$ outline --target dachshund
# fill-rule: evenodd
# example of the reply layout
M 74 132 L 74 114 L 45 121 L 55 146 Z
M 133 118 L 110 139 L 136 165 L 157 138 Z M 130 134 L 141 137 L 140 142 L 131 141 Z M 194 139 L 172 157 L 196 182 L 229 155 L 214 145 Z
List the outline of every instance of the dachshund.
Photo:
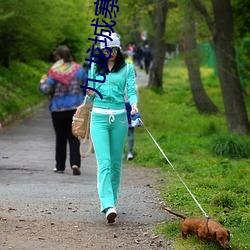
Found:
M 205 240 L 218 242 L 223 248 L 224 249 L 231 249 L 229 242 L 230 240 L 230 233 L 227 229 L 222 227 L 220 223 L 209 218 L 188 218 L 185 216 L 176 212 L 174 212 L 170 209 L 165 207 L 163 207 L 163 209 L 174 215 L 183 219 L 183 222 L 181 228 L 182 235 L 183 239 L 187 239 L 187 235 L 190 234 L 196 235 L 200 240 L 200 241 L 204 241 Z

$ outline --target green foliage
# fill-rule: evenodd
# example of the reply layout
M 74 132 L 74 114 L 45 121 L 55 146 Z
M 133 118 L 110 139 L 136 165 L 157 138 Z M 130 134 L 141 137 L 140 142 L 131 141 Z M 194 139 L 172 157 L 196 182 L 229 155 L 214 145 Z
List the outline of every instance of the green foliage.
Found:
M 13 61 L 10 65 L 10 67 L 8 70 L 4 67 L 0 67 L 0 121 L 2 122 L 10 115 L 19 116 L 20 112 L 39 103 L 44 100 L 44 96 L 39 92 L 38 88 L 38 84 L 41 77 L 44 72 L 47 72 L 49 65 L 46 64 L 40 61 L 34 61 L 31 67 L 23 63 Z
M 128 44 L 132 42 L 135 43 L 143 43 L 140 37 L 140 33 L 145 30 L 147 31 L 148 39 L 151 42 L 154 36 L 154 28 L 155 6 L 155 0 L 141 0 L 140 2 L 132 0 L 128 0 L 124 1 L 120 1 L 119 4 L 120 9 L 117 15 L 117 23 L 115 27 L 115 31 L 121 35 L 122 39 L 122 46 L 124 50 Z
M 205 89 L 222 112 L 215 115 L 200 115 L 193 104 L 192 96 L 189 86 L 187 73 L 183 61 L 179 60 L 168 61 L 164 71 L 164 93 L 159 94 L 151 90 L 144 88 L 139 88 L 139 108 L 142 120 L 176 170 L 172 168 L 156 146 L 144 127 L 136 128 L 135 135 L 134 164 L 139 166 L 156 167 L 161 170 L 162 182 L 158 184 L 157 189 L 161 191 L 161 196 L 165 204 L 186 214 L 190 217 L 201 217 L 202 213 L 182 183 L 179 177 L 183 179 L 202 207 L 210 217 L 218 221 L 231 231 L 231 243 L 234 250 L 244 250 L 250 248 L 246 232 L 249 232 L 249 188 L 250 158 L 242 158 L 245 154 L 239 153 L 239 149 L 249 153 L 249 137 L 244 136 L 229 135 L 223 111 L 222 98 L 218 80 L 212 69 L 205 67 L 200 68 Z M 180 221 L 160 224 L 157 228 L 157 233 L 162 232 L 167 239 L 175 239 L 175 249 L 201 249 L 199 241 L 194 237 L 190 236 L 190 242 L 174 238 L 180 235 L 178 228 Z M 237 158 L 229 158 L 229 156 L 214 155 L 211 150 L 211 145 L 220 138 L 231 139 L 237 146 Z M 218 249 L 214 243 L 204 244 L 204 249 Z M 250 105 L 247 105 L 249 113 Z
M 249 35 L 250 17 L 250 13 L 247 11 L 246 10 L 250 8 L 250 2 L 247 0 L 232 0 L 232 6 L 234 18 L 235 27 L 235 31 L 236 37 L 241 38 L 243 38 Z
M 233 209 L 237 207 L 236 200 L 234 196 L 228 192 L 220 192 L 219 194 L 215 194 L 211 199 L 210 204 L 214 206 L 221 207 L 222 209 L 225 208 Z
M 227 135 L 225 136 L 224 135 L 217 137 L 217 136 L 212 140 L 211 145 L 211 149 L 214 154 L 225 157 L 238 159 L 236 158 L 250 158 L 250 142 L 249 138 L 244 138 L 234 135 Z
M 240 39 L 238 42 L 237 53 L 238 51 L 237 59 L 239 72 L 241 84 L 243 87 L 247 95 L 250 96 L 250 81 L 249 83 L 250 74 L 250 33 L 248 36 L 243 39 Z
M 89 1 L 82 0 L 73 2 L 60 0 L 56 1 L 40 0 L 36 0 L 34 9 L 34 1 L 30 0 L 23 1 L 7 0 L 2 0 L 0 3 L 0 9 L 3 16 L 0 20 L 0 64 L 8 67 L 9 62 L 13 59 L 18 59 L 24 62 L 28 62 L 39 59 L 48 60 L 56 47 L 60 44 L 66 44 L 71 50 L 75 59 L 83 61 L 83 51 L 87 51 L 87 46 L 86 46 L 91 29 L 90 26 L 91 18 L 86 6 Z
M 165 36 L 164 36 L 166 41 L 171 44 L 175 44 L 179 42 L 183 37 L 184 27 L 184 15 L 182 5 L 179 1 L 179 4 L 177 8 L 171 8 L 168 12 L 167 19 Z
M 181 222 L 180 220 L 178 221 L 176 223 L 176 221 L 172 223 L 164 222 L 157 225 L 154 231 L 155 231 L 156 234 L 163 233 L 165 235 L 165 239 L 168 240 L 169 240 L 176 237 L 176 235 L 180 235 Z

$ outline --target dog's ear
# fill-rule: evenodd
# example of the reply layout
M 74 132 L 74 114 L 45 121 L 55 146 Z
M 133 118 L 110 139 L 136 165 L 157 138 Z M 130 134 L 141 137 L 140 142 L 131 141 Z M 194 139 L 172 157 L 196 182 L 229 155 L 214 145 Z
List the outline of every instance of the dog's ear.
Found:
M 227 236 L 229 242 L 230 238 L 230 232 L 231 231 L 227 230 L 228 234 L 228 238 Z
M 213 239 L 216 240 L 216 232 L 214 232 L 213 235 Z

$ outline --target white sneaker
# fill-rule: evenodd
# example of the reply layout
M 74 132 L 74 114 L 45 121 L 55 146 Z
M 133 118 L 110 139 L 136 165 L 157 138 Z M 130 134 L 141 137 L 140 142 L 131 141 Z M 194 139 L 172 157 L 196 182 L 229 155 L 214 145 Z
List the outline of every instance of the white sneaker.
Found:
M 127 160 L 132 160 L 133 158 L 133 154 L 130 152 L 128 152 L 127 156 Z
M 116 209 L 111 207 L 112 208 L 108 208 L 106 212 L 106 216 L 108 223 L 114 223 L 115 221 L 116 215 L 117 217 L 117 213 Z

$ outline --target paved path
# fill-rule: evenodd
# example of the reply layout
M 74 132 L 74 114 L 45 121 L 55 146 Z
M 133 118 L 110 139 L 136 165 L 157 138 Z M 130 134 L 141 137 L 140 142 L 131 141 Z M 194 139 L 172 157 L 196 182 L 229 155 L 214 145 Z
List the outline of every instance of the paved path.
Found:
M 53 204 L 56 197 L 56 201 L 66 205 L 71 201 L 75 201 L 73 206 L 78 207 L 78 213 L 64 214 L 76 220 L 83 217 L 87 220 L 104 220 L 103 216 L 99 212 L 99 201 L 96 188 L 96 162 L 94 153 L 82 160 L 82 176 L 73 176 L 68 162 L 65 174 L 57 174 L 52 171 L 55 165 L 54 156 L 54 134 L 49 113 L 46 107 L 23 121 L 19 124 L 0 133 L 0 187 L 1 207 L 7 209 L 10 207 L 15 207 L 15 203 L 24 203 L 22 214 L 30 216 L 31 210 L 42 206 L 44 210 L 48 204 Z M 142 169 L 134 168 L 125 165 L 123 171 L 123 181 L 121 191 L 121 201 L 118 207 L 122 212 L 120 218 L 132 221 L 136 219 L 142 222 L 158 221 L 162 219 L 161 214 L 149 213 L 154 206 L 150 200 L 147 205 L 147 193 L 152 180 L 142 179 L 136 174 L 144 175 L 143 172 L 147 173 L 147 169 Z M 137 203 L 139 212 L 128 215 L 122 214 L 127 210 L 127 206 L 132 207 Z M 31 198 L 32 196 L 35 201 L 32 207 L 27 211 L 25 205 Z M 60 218 L 62 215 L 59 209 L 53 216 Z M 147 210 L 148 216 L 138 216 L 144 214 Z M 90 212 L 86 213 L 87 209 Z
M 27 118 L 11 128 L 2 129 L 0 136 L 0 186 L 1 190 L 0 197 L 7 193 L 6 198 L 2 197 L 5 202 L 4 207 L 11 207 L 13 203 L 20 202 L 25 203 L 25 199 L 30 199 L 30 196 L 34 196 L 36 200 L 44 204 L 47 199 L 52 204 L 55 196 L 65 199 L 69 196 L 74 197 L 77 201 L 77 205 L 82 211 L 87 210 L 92 211 L 96 218 L 102 219 L 102 215 L 95 212 L 99 211 L 99 202 L 96 187 L 96 162 L 94 154 L 82 160 L 82 176 L 73 176 L 68 162 L 65 174 L 56 174 L 51 171 L 55 167 L 54 155 L 55 139 L 49 112 L 46 108 L 40 110 L 35 114 Z M 147 184 L 152 184 L 147 182 L 140 183 L 139 176 L 134 175 L 126 164 L 124 167 L 124 179 L 121 190 L 121 200 L 127 200 L 121 204 L 121 210 L 125 210 L 128 205 L 132 207 L 135 201 L 129 197 L 142 192 Z M 153 213 L 149 216 L 138 217 L 137 219 L 143 221 L 155 221 L 159 215 Z M 142 73 L 138 73 L 138 84 L 142 85 L 147 77 Z M 141 203 L 147 198 L 143 195 L 136 198 L 136 202 Z M 134 220 L 140 212 L 125 218 L 128 220 Z M 143 174 L 144 169 L 134 169 L 135 173 Z M 72 218 L 77 219 L 80 213 L 71 214 Z M 87 213 L 85 218 L 94 220 Z M 143 208 L 142 204 L 138 204 L 138 209 Z M 86 200 L 90 201 L 82 204 L 81 200 Z M 25 214 L 30 212 L 28 210 L 24 210 Z M 54 215 L 61 217 L 60 213 Z M 7 198 L 11 193 L 11 199 Z
M 144 87 L 148 85 L 148 82 L 149 76 L 144 73 L 144 71 L 138 68 L 136 68 L 136 82 L 139 88 L 140 87 Z
M 100 212 L 99 201 L 96 186 L 96 162 L 94 153 L 82 161 L 82 176 L 73 176 L 68 162 L 65 174 L 57 174 L 52 171 L 55 165 L 54 156 L 54 133 L 49 112 L 46 107 L 36 112 L 36 113 L 11 127 L 0 129 L 0 249 L 32 249 L 47 249 L 118 249 L 139 249 L 166 249 L 161 240 L 156 244 L 157 240 L 149 237 L 148 231 L 152 232 L 154 224 L 166 220 L 167 216 L 159 207 L 158 193 L 152 188 L 158 181 L 159 177 L 156 170 L 134 167 L 124 164 L 122 182 L 119 201 L 117 205 L 118 215 L 115 232 L 123 235 L 123 237 L 112 237 L 107 243 L 105 238 L 112 228 L 107 228 L 105 217 Z M 63 232 L 60 245 L 50 232 L 52 225 L 68 223 L 65 227 L 73 226 L 69 223 L 82 223 L 84 228 L 80 239 L 74 235 L 66 237 L 67 233 Z M 148 77 L 141 73 L 138 77 L 138 85 L 142 86 Z M 96 239 L 92 239 L 93 234 L 100 229 L 103 233 Z M 27 223 L 26 227 L 20 226 L 25 220 Z M 44 226 L 45 221 L 50 221 L 49 225 Z M 134 235 L 138 236 L 139 240 L 135 241 Z M 39 238 L 38 233 L 45 235 Z

